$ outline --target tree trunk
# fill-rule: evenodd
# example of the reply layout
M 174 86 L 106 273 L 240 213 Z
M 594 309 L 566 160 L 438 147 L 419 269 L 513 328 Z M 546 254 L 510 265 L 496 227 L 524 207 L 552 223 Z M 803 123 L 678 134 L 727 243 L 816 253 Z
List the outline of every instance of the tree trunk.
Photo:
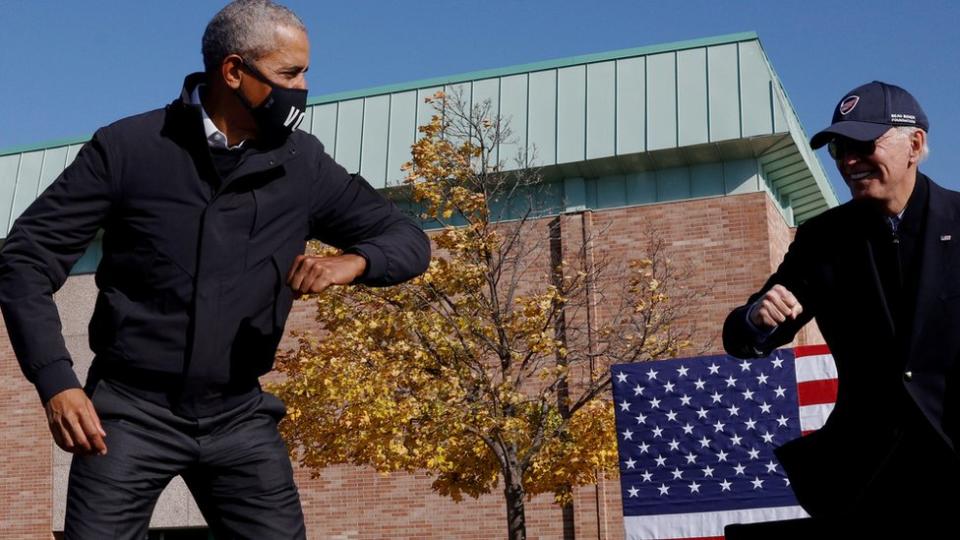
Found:
M 574 504 L 572 501 L 562 505 L 563 535 L 563 540 L 575 540 L 576 537 L 575 532 L 575 523 Z
M 505 487 L 504 491 L 507 508 L 508 534 L 508 540 L 526 540 L 524 500 L 524 490 L 518 479 L 505 479 Z

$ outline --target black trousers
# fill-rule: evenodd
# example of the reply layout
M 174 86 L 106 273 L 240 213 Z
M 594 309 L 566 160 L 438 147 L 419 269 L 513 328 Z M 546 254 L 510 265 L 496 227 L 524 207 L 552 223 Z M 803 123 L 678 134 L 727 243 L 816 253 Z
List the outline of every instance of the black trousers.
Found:
M 914 540 L 926 539 L 957 538 L 960 530 L 960 459 L 922 417 L 915 416 L 910 424 L 900 432 L 895 445 L 877 473 L 863 488 L 860 496 L 849 501 L 849 506 L 835 509 L 835 513 L 812 518 L 754 524 L 728 525 L 724 533 L 727 540 L 808 540 L 812 538 L 884 538 Z
M 65 538 L 71 540 L 144 539 L 155 504 L 162 491 L 175 476 L 182 475 L 216 539 L 305 539 L 303 514 L 286 447 L 277 430 L 277 423 L 286 412 L 282 402 L 271 394 L 261 393 L 229 412 L 201 419 L 187 419 L 175 415 L 166 408 L 141 398 L 129 390 L 101 379 L 93 389 L 92 400 L 107 434 L 108 453 L 104 456 L 74 456 L 70 472 L 65 523 Z

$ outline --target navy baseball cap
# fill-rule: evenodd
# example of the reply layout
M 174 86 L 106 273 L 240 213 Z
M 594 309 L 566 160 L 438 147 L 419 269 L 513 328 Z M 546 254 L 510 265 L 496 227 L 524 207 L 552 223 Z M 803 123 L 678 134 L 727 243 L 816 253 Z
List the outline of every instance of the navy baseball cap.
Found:
M 810 143 L 813 149 L 821 148 L 838 135 L 859 141 L 872 141 L 877 139 L 892 127 L 899 126 L 917 127 L 929 132 L 929 124 L 926 115 L 914 97 L 901 87 L 878 81 L 874 81 L 853 89 L 842 98 L 834 111 L 831 125 L 813 136 Z

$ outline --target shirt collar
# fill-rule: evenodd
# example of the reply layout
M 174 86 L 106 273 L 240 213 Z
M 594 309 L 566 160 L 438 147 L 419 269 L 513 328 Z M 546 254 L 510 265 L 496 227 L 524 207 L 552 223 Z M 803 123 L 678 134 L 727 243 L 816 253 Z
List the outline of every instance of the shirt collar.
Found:
M 922 227 L 927 210 L 928 189 L 929 189 L 926 178 L 918 173 L 913 190 L 904 209 L 896 216 L 892 216 L 887 218 L 894 231 L 910 233 L 919 233 Z
M 190 92 L 187 104 L 197 106 L 201 112 L 203 125 L 208 145 L 213 148 L 232 150 L 240 149 L 246 141 L 245 140 L 234 146 L 229 146 L 226 135 L 218 129 L 205 110 L 200 99 L 200 88 L 205 85 L 201 83 L 194 86 L 192 92 Z

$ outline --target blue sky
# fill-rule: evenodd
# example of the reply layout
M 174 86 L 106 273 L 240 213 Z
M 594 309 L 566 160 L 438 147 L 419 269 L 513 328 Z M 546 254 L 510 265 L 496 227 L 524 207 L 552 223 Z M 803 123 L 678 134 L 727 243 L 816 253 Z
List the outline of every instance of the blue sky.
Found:
M 746 31 L 756 31 L 809 136 L 828 124 L 835 102 L 849 89 L 875 78 L 904 86 L 918 98 L 931 120 L 931 157 L 920 168 L 944 186 L 960 190 L 960 175 L 955 174 L 960 138 L 960 41 L 956 27 L 960 19 L 960 1 L 848 1 L 841 2 L 773 0 L 753 1 L 611 0 L 579 1 L 515 0 L 325 1 L 289 0 L 285 3 L 301 15 L 310 30 L 313 63 L 308 78 L 312 96 L 569 56 Z M 200 37 L 209 18 L 225 3 L 205 0 L 0 0 L 0 149 L 92 134 L 97 127 L 122 117 L 164 105 L 176 97 L 184 74 L 201 69 Z M 850 198 L 824 150 L 819 154 L 841 200 Z

